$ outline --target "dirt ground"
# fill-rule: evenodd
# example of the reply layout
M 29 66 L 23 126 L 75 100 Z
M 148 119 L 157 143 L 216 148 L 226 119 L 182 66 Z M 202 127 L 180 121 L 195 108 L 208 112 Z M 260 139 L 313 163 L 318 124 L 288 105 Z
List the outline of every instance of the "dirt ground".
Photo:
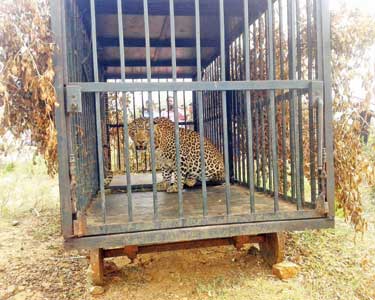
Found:
M 233 247 L 221 247 L 140 255 L 133 264 L 126 258 L 111 259 L 119 269 L 108 269 L 104 294 L 94 297 L 89 292 L 91 286 L 88 281 L 86 252 L 64 251 L 62 239 L 60 235 L 57 180 L 47 176 L 42 162 L 35 164 L 28 162 L 16 164 L 10 164 L 0 170 L 0 300 L 50 300 L 68 299 L 83 300 L 88 299 L 111 300 L 129 299 L 133 300 L 200 299 L 229 299 L 312 300 L 359 299 L 370 300 L 375 299 L 375 200 L 374 191 L 364 191 L 364 205 L 369 226 L 365 237 L 358 236 L 354 244 L 354 231 L 338 217 L 336 223 L 336 229 L 329 230 L 300 232 L 288 234 L 286 259 L 297 263 L 301 269 L 297 277 L 287 281 L 281 281 L 273 276 L 271 270 L 256 252 L 248 253 L 248 248 L 238 251 Z
M 297 278 L 283 282 L 272 275 L 271 270 L 257 253 L 248 254 L 248 248 L 238 251 L 231 247 L 221 247 L 193 250 L 188 250 L 139 256 L 133 264 L 126 258 L 110 259 L 120 268 L 106 274 L 107 282 L 104 295 L 90 296 L 87 275 L 88 266 L 85 252 L 65 252 L 62 247 L 62 240 L 59 233 L 59 216 L 57 210 L 49 210 L 34 214 L 25 214 L 17 218 L 19 224 L 15 226 L 13 217 L 0 219 L 0 299 L 18 300 L 25 299 L 100 299 L 104 300 L 125 299 L 139 300 L 176 299 L 347 299 L 375 299 L 375 234 L 374 229 L 375 213 L 375 201 L 368 198 L 369 212 L 369 230 L 362 239 L 357 236 L 357 243 L 353 242 L 353 230 L 339 218 L 335 230 L 312 231 L 299 233 L 288 234 L 287 251 L 287 259 L 301 265 L 301 270 Z

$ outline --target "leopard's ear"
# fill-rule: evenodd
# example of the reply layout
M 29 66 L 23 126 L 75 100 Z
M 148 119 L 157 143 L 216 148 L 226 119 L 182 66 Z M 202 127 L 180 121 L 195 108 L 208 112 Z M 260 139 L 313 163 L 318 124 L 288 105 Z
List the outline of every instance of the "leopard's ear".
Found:
M 154 125 L 159 123 L 160 121 L 160 119 L 161 118 L 157 117 L 153 119 L 153 123 Z

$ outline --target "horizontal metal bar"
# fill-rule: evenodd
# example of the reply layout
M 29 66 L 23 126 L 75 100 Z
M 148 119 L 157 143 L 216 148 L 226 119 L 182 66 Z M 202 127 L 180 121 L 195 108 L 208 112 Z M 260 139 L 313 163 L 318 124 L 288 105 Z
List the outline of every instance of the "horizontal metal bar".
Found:
M 115 128 L 120 127 L 120 128 L 124 127 L 124 125 L 120 123 L 121 124 L 107 124 L 107 126 L 111 128 Z M 181 121 L 177 124 L 182 125 L 194 125 L 194 122 L 193 121 L 189 121 L 185 122 Z
M 67 249 L 114 248 L 126 245 L 140 245 L 164 243 L 168 243 L 182 241 L 190 241 L 211 238 L 220 238 L 231 237 L 241 235 L 248 235 L 286 231 L 326 228 L 332 228 L 334 225 L 334 220 L 329 218 L 318 218 L 314 219 L 286 220 L 237 224 L 231 224 L 211 226 L 201 226 L 186 228 L 177 228 L 166 230 L 155 230 L 131 233 L 106 235 L 66 239 L 63 246 Z
M 146 67 L 147 63 L 146 59 L 133 59 L 131 60 L 127 59 L 125 63 L 126 68 L 127 67 Z M 195 67 L 196 65 L 196 59 L 177 59 L 176 63 L 178 67 Z M 171 59 L 165 59 L 161 60 L 155 60 L 151 61 L 151 66 L 154 67 L 172 67 L 172 64 Z M 101 61 L 101 64 L 105 67 L 119 67 L 120 65 L 120 59 L 113 59 L 109 60 L 105 60 Z M 202 64 L 205 64 L 209 61 L 202 61 Z
M 194 1 L 176 1 L 175 8 L 175 16 L 194 16 L 195 12 Z M 169 8 L 164 1 L 150 1 L 149 5 L 149 16 L 169 16 Z M 112 1 L 104 0 L 96 0 L 97 11 L 99 15 L 102 14 L 116 14 L 117 10 L 115 4 L 117 2 L 112 3 Z M 202 1 L 201 8 L 201 16 L 219 16 L 219 5 L 212 1 Z M 239 0 L 233 0 L 226 2 L 225 11 L 226 16 L 235 16 L 242 17 L 242 7 Z M 144 15 L 142 5 L 139 4 L 139 1 L 126 1 L 124 6 L 124 10 L 127 15 Z
M 281 211 L 274 213 L 274 212 L 246 214 L 214 216 L 206 216 L 205 218 L 199 217 L 193 217 L 182 219 L 174 218 L 176 219 L 161 220 L 156 223 L 152 222 L 131 222 L 124 224 L 88 225 L 86 235 L 96 235 L 106 233 L 114 234 L 135 232 L 149 230 L 155 230 L 185 227 L 192 227 L 206 225 L 233 224 L 237 223 L 258 222 L 272 221 L 293 220 L 317 218 L 321 218 L 323 215 L 316 210 L 310 210 L 306 211 Z
M 115 83 L 109 82 L 71 82 L 70 85 L 76 85 L 80 87 L 82 92 L 118 92 L 125 91 L 129 92 L 154 91 L 217 91 L 240 90 L 264 90 L 287 89 L 308 89 L 310 85 L 314 81 L 302 80 L 259 80 L 255 81 L 212 81 L 190 82 L 133 82 L 135 83 L 127 82 L 119 82 Z M 315 81 L 314 83 L 323 85 L 323 82 L 319 81 Z
M 124 46 L 128 48 L 133 47 L 145 47 L 145 38 L 128 38 L 124 37 Z M 112 37 L 98 37 L 98 43 L 103 47 L 119 47 L 119 39 Z M 192 48 L 196 46 L 196 40 L 187 38 L 176 38 L 176 48 Z M 155 48 L 164 47 L 168 48 L 171 47 L 171 43 L 170 39 L 150 39 L 150 47 Z M 201 39 L 201 47 L 219 47 L 219 41 L 215 39 Z
M 126 78 L 129 79 L 145 79 L 147 75 L 140 73 L 131 73 L 129 69 L 126 74 Z M 188 68 L 179 66 L 178 69 L 177 78 L 188 78 L 190 79 L 195 77 L 195 73 L 187 73 L 183 71 L 181 73 L 181 68 Z M 121 74 L 120 72 L 116 72 L 110 71 L 111 72 L 106 71 L 105 74 L 106 79 L 119 79 L 121 78 Z M 154 71 L 153 75 L 153 79 L 170 79 L 171 77 L 171 73 L 155 73 Z

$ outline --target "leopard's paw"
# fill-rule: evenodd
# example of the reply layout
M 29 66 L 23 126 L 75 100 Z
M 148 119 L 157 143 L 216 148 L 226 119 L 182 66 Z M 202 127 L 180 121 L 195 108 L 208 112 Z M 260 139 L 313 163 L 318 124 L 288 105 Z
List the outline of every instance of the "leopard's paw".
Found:
M 194 187 L 197 181 L 196 178 L 186 178 L 184 183 L 185 183 L 186 186 L 190 187 Z
M 157 183 L 157 191 L 167 191 L 167 190 L 170 186 L 170 185 L 167 181 L 164 181 Z
M 174 183 L 172 184 L 168 187 L 166 191 L 168 192 L 166 193 L 177 193 L 178 191 L 178 187 L 177 183 Z

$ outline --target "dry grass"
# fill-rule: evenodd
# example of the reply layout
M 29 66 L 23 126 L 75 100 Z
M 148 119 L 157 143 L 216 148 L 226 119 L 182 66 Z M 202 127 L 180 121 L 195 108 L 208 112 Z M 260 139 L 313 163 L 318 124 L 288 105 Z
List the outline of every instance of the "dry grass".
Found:
M 52 178 L 47 175 L 47 169 L 41 158 L 25 159 L 18 157 L 16 160 L 0 164 L 0 216 L 3 217 L 19 215 L 32 210 L 37 213 L 45 209 L 58 209 L 58 193 L 57 178 Z M 25 153 L 25 157 L 29 157 L 30 153 Z

